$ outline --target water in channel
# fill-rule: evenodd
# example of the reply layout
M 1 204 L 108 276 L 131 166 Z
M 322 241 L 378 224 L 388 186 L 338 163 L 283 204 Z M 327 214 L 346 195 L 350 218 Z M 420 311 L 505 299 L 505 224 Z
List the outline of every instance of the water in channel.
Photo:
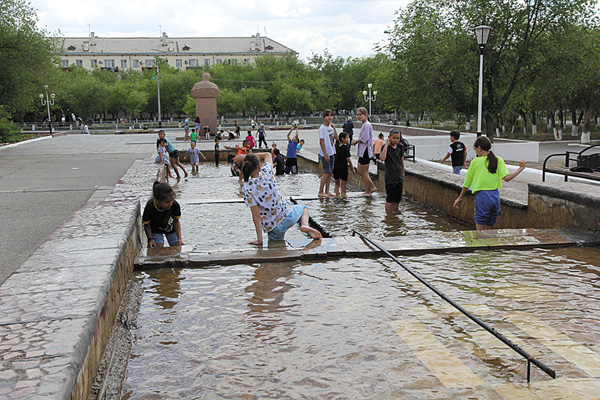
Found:
M 599 250 L 590 248 L 439 254 L 407 257 L 402 260 L 439 289 L 558 372 L 557 389 L 546 388 L 554 382 L 532 366 L 532 385 L 525 384 L 525 360 L 437 297 L 388 258 L 362 259 L 349 258 L 315 262 L 268 263 L 193 269 L 164 268 L 136 273 L 136 278 L 145 289 L 122 395 L 124 399 L 204 398 L 279 399 L 314 398 L 417 399 L 551 397 L 592 398 L 600 389 L 600 331 Z M 182 203 L 185 242 L 232 249 L 253 239 L 254 232 L 249 211 L 242 203 L 192 204 L 197 199 L 229 199 L 239 197 L 237 179 L 227 178 L 226 169 L 201 166 L 201 177 L 180 183 L 177 189 Z M 345 235 L 355 228 L 374 238 L 431 235 L 440 230 L 463 230 L 471 228 L 410 200 L 401 204 L 401 212 L 390 217 L 383 211 L 383 196 L 372 199 L 322 200 L 305 202 L 314 218 L 336 235 Z M 285 196 L 316 195 L 319 177 L 311 175 L 283 176 L 278 183 Z M 302 234 L 292 227 L 287 238 L 303 238 Z

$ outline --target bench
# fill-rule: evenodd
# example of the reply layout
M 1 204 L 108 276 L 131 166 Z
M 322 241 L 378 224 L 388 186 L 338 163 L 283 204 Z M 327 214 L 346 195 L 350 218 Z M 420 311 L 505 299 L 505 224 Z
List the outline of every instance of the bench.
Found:
M 579 152 L 566 151 L 565 153 L 557 153 L 547 156 L 543 163 L 542 178 L 542 182 L 545 182 L 545 176 L 546 172 L 564 175 L 564 182 L 568 181 L 568 177 L 570 176 L 600 181 L 600 153 L 583 154 L 589 150 L 598 146 L 599 145 L 592 145 L 587 147 Z M 560 167 L 547 165 L 549 159 L 554 157 L 564 157 L 565 161 L 564 166 Z M 571 162 L 575 162 L 576 166 L 571 166 Z

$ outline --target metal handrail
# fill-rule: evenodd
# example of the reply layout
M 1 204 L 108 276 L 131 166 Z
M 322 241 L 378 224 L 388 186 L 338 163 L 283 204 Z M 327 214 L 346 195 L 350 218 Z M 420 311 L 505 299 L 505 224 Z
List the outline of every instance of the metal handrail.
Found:
M 444 300 L 453 306 L 473 321 L 479 325 L 522 356 L 527 360 L 527 382 L 530 382 L 530 364 L 532 363 L 555 380 L 556 376 L 556 372 L 532 356 L 498 332 L 492 327 L 485 323 L 458 304 L 449 298 L 442 292 L 430 284 L 388 251 L 378 244 L 357 231 L 353 230 L 352 232 L 353 236 L 357 234 L 363 239 L 383 252 L 396 262 L 414 277 L 434 292 Z

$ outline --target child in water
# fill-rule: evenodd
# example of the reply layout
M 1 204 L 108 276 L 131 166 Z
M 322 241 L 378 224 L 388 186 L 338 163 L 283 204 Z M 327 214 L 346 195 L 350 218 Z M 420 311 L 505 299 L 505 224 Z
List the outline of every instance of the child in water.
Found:
M 145 233 L 148 239 L 148 248 L 160 248 L 164 247 L 164 236 L 166 236 L 168 242 L 171 247 L 184 245 L 181 235 L 181 225 L 179 220 L 181 216 L 181 211 L 180 206 L 175 199 L 175 194 L 172 188 L 166 183 L 160 183 L 156 181 L 153 187 L 153 195 L 145 206 L 142 218 Z
M 192 167 L 192 174 L 194 175 L 198 173 L 199 163 L 199 155 L 203 156 L 204 161 L 206 158 L 202 152 L 197 148 L 196 147 L 196 142 L 192 141 L 190 149 L 188 149 L 188 153 L 190 158 L 189 162 Z
M 475 214 L 474 218 L 477 230 L 484 230 L 491 229 L 501 212 L 499 190 L 502 186 L 502 180 L 508 182 L 520 174 L 525 168 L 526 162 L 522 160 L 519 161 L 519 168 L 511 173 L 509 173 L 505 163 L 502 158 L 495 155 L 491 149 L 492 144 L 488 138 L 484 136 L 479 136 L 474 143 L 474 147 L 477 157 L 473 159 L 468 169 L 460 195 L 454 202 L 454 208 L 458 209 L 461 202 L 468 188 L 470 187 L 475 198 Z
M 250 153 L 244 157 L 242 169 L 245 184 L 242 189 L 245 204 L 250 208 L 257 238 L 250 244 L 263 245 L 263 230 L 268 233 L 268 240 L 284 240 L 285 233 L 290 227 L 299 221 L 301 225 L 300 230 L 314 239 L 320 239 L 322 236 L 320 232 L 309 226 L 309 213 L 305 205 L 293 205 L 280 195 L 274 176 L 271 153 Z M 261 167 L 260 160 L 264 162 Z
M 167 171 L 165 178 L 168 182 L 168 177 L 173 177 L 171 173 L 170 166 L 169 156 L 166 150 L 166 138 L 159 138 L 157 142 L 158 145 L 157 150 L 158 155 L 155 160 L 155 163 L 163 165 L 166 167 Z

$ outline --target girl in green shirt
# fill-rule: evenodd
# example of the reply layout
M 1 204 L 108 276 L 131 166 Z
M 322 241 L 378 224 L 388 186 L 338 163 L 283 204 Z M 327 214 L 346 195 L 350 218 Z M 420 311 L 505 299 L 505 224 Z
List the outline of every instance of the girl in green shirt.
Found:
M 502 180 L 507 182 L 511 180 L 521 173 L 525 169 L 526 162 L 522 160 L 519 161 L 519 168 L 510 174 L 502 158 L 495 155 L 491 150 L 492 145 L 489 139 L 484 136 L 479 136 L 474 143 L 474 148 L 477 156 L 471 163 L 467 172 L 461 193 L 454 203 L 454 208 L 458 209 L 461 202 L 467 190 L 471 187 L 472 192 L 475 197 L 475 222 L 477 230 L 484 230 L 491 229 L 500 214 L 500 198 L 498 189 L 502 187 Z

